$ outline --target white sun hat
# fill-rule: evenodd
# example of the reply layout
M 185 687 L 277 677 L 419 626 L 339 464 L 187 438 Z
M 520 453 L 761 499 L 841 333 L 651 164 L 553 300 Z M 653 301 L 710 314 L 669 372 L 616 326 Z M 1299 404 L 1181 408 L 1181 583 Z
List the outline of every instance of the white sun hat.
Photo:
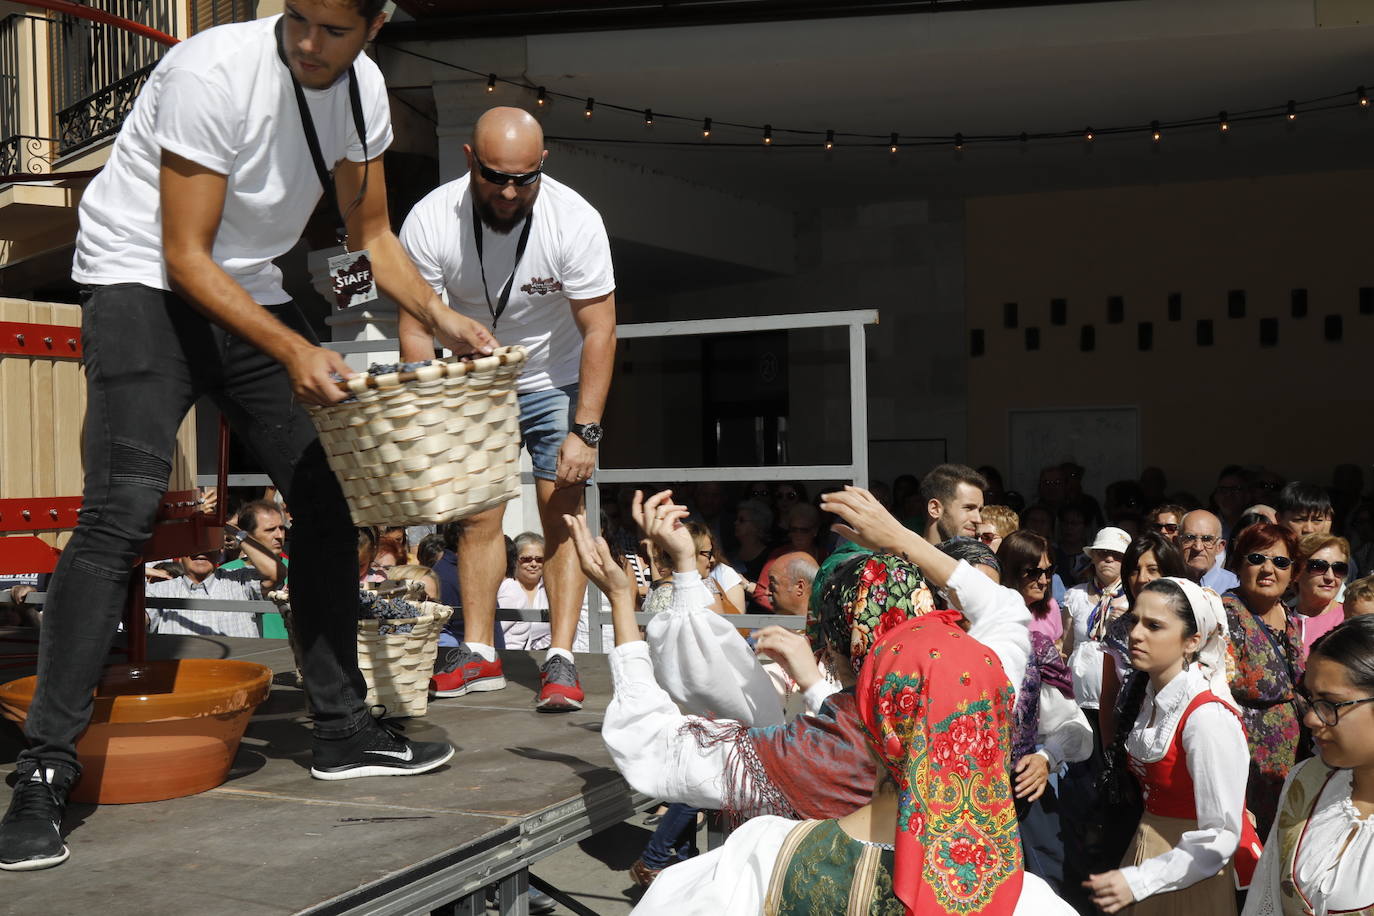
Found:
M 1117 527 L 1104 527 L 1097 532 L 1094 542 L 1083 550 L 1084 554 L 1092 558 L 1092 551 L 1109 551 L 1124 555 L 1130 544 L 1131 538 L 1127 532 Z

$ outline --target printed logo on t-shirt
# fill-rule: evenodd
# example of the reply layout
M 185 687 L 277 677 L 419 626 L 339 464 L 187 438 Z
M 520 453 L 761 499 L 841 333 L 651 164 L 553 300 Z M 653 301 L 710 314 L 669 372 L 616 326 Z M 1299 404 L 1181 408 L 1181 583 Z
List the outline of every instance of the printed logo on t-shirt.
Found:
M 521 291 L 528 295 L 537 294 L 542 295 L 563 291 L 563 284 L 553 278 L 543 278 L 531 277 L 530 282 L 520 287 Z

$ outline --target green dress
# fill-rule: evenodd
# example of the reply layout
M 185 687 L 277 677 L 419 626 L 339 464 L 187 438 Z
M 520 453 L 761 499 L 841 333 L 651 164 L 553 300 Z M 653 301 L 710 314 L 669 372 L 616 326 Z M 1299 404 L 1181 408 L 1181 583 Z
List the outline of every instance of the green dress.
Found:
M 905 907 L 893 892 L 892 874 L 895 853 L 891 847 L 859 841 L 848 836 L 835 820 L 817 821 L 803 821 L 790 831 L 779 853 L 772 875 L 764 907 L 767 916 L 905 916 Z

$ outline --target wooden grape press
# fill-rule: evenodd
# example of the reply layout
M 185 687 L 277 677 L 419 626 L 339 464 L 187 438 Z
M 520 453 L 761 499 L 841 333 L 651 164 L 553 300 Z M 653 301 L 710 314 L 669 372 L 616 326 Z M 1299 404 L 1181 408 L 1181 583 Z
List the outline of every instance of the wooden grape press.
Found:
M 0 298 L 0 576 L 52 572 L 77 523 L 83 488 L 82 430 L 86 404 L 79 306 Z M 143 563 L 220 549 L 225 518 L 228 440 L 227 423 L 221 418 L 218 446 L 218 500 L 213 513 L 203 512 L 195 485 L 197 447 L 194 408 L 178 430 L 171 477 L 153 531 L 131 576 L 123 619 L 127 638 L 125 651 L 131 665 L 145 662 L 146 640 Z M 0 667 L 24 667 L 36 662 L 37 651 L 0 655 Z M 36 645 L 37 639 L 17 638 L 7 641 Z

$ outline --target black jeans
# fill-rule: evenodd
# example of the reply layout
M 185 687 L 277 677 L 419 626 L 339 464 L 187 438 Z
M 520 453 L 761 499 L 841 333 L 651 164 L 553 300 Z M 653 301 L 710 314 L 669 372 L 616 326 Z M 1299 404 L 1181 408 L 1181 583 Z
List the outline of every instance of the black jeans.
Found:
M 93 693 L 115 633 L 132 569 L 148 539 L 171 472 L 176 431 L 198 396 L 210 395 L 284 495 L 293 514 L 291 573 L 294 622 L 316 735 L 345 738 L 368 723 L 363 679 L 356 658 L 357 538 L 339 485 L 328 465 L 310 418 L 294 400 L 285 368 L 257 348 L 213 324 L 176 295 L 137 284 L 96 287 L 83 295 L 83 341 L 88 394 L 84 436 L 84 496 L 76 531 L 57 564 L 42 617 L 37 688 L 25 728 L 31 745 L 21 758 L 78 767 L 74 744 L 90 719 Z M 313 342 L 315 337 L 295 306 L 288 304 L 267 307 L 280 320 Z

